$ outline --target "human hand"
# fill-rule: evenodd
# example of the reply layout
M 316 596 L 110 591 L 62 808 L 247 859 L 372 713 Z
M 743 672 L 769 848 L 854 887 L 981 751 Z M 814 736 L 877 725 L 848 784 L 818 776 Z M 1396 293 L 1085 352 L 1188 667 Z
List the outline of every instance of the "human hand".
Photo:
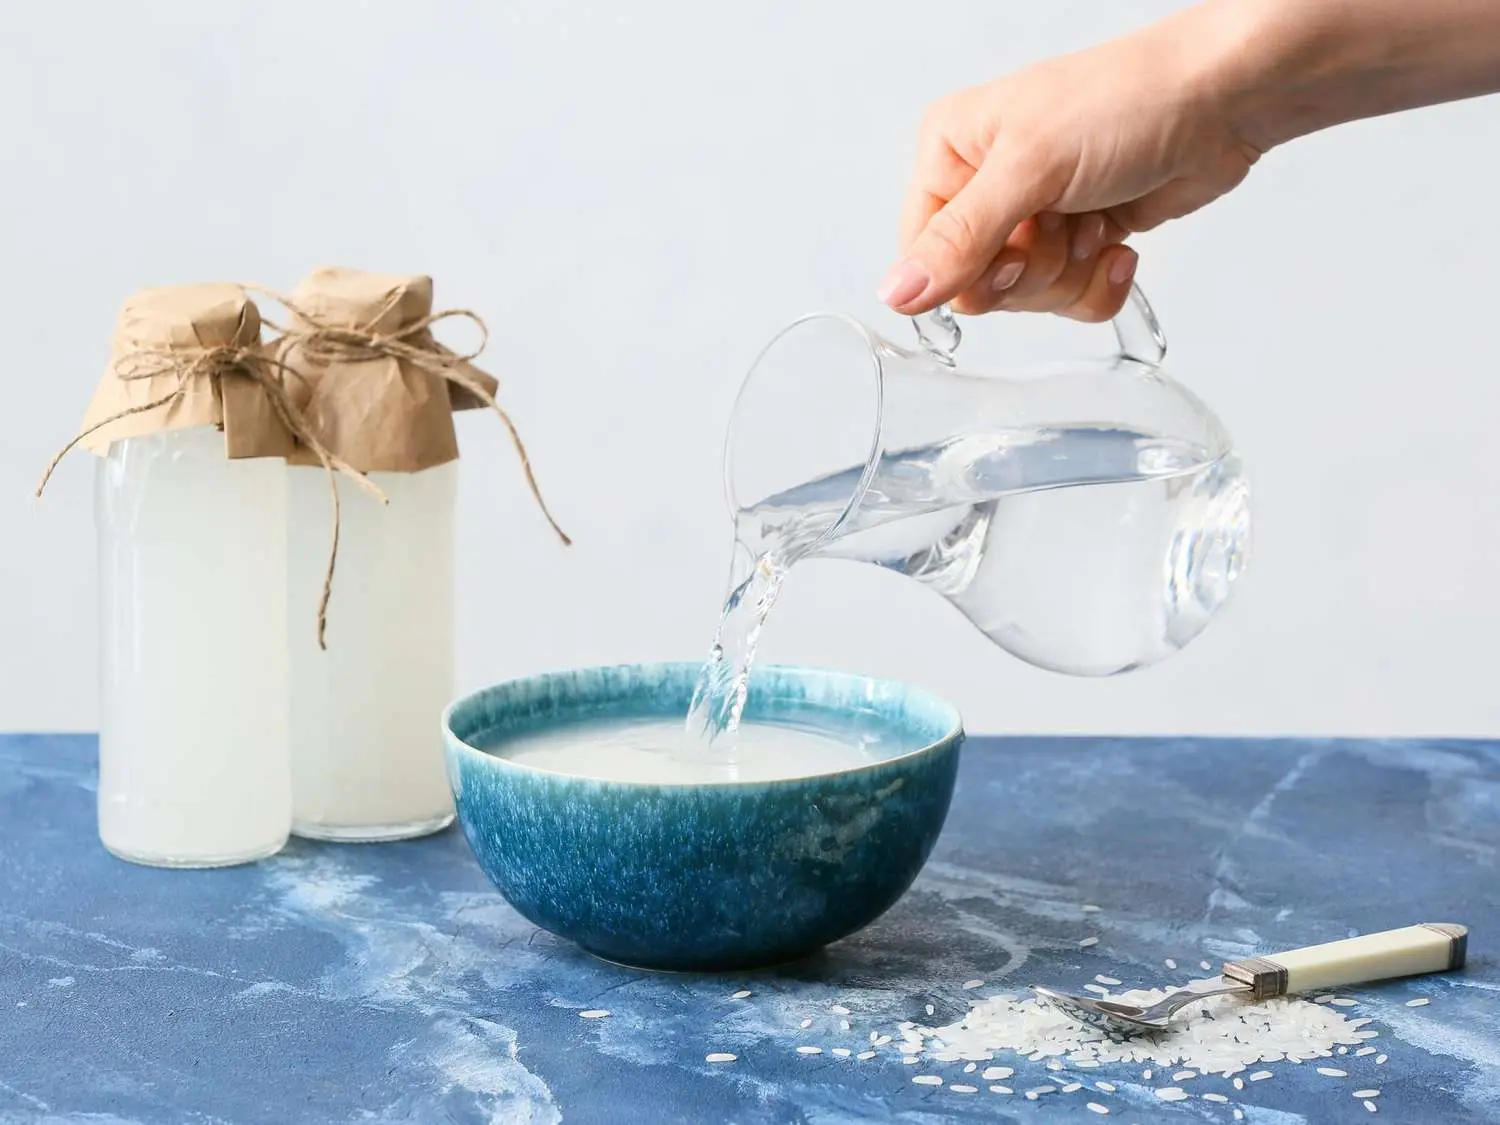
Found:
M 1192 9 L 1134 35 L 1036 65 L 937 102 L 926 115 L 901 226 L 902 259 L 880 288 L 879 298 L 899 312 L 915 315 L 949 301 L 960 313 L 977 314 L 997 309 L 1053 312 L 1087 322 L 1114 317 L 1127 298 L 1137 263 L 1136 251 L 1122 244 L 1127 236 L 1199 209 L 1241 182 L 1261 152 L 1238 136 L 1211 62 L 1234 38 L 1215 5 Z

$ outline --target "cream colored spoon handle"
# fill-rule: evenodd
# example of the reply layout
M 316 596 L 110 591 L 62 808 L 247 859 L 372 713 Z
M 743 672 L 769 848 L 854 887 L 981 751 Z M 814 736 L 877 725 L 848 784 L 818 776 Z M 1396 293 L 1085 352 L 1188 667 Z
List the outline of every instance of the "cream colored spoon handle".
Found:
M 1223 976 L 1251 986 L 1256 1000 L 1289 994 L 1456 969 L 1465 964 L 1467 928 L 1453 923 L 1425 923 L 1417 925 L 1224 964 Z

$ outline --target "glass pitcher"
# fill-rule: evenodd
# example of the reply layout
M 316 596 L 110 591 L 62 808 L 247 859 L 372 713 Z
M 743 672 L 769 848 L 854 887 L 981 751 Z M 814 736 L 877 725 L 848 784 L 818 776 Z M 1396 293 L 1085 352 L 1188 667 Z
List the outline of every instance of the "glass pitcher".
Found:
M 779 573 L 802 557 L 817 556 L 866 561 L 906 575 L 945 597 L 998 646 L 1033 665 L 1074 676 L 1107 676 L 1153 664 L 1187 645 L 1222 610 L 1244 569 L 1250 545 L 1250 491 L 1227 431 L 1204 403 L 1161 369 L 1166 341 L 1145 296 L 1136 287 L 1114 324 L 1119 351 L 1109 358 L 1051 364 L 998 377 L 962 372 L 954 361 L 961 331 L 946 307 L 916 321 L 916 346 L 900 348 L 843 314 L 813 314 L 788 326 L 765 348 L 745 379 L 732 415 L 726 450 L 726 487 L 736 522 L 736 556 L 730 589 L 738 589 L 758 568 Z

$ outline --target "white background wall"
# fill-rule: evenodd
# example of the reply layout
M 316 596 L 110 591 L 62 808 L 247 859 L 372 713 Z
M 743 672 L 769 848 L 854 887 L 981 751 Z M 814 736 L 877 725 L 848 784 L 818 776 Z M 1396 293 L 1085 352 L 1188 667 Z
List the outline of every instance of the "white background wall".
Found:
M 6 387 L 0 402 L 0 729 L 90 728 L 96 720 L 94 574 L 88 456 L 69 461 L 40 506 L 28 494 L 49 454 L 70 434 L 101 371 L 117 305 L 138 285 L 247 278 L 289 288 L 306 268 L 329 263 L 435 275 L 440 303 L 477 307 L 497 331 L 490 363 L 531 447 L 548 496 L 578 544 L 565 552 L 547 534 L 494 419 L 465 415 L 460 664 L 463 686 L 559 665 L 698 656 L 709 640 L 728 547 L 717 460 L 722 426 L 736 378 L 775 328 L 815 306 L 844 309 L 900 332 L 871 295 L 893 252 L 895 216 L 922 105 L 945 92 L 1160 16 L 1173 4 L 1114 0 L 711 4 L 674 0 L 457 3 L 152 0 L 128 5 L 52 0 L 0 8 L 0 285 Z M 768 658 L 845 666 L 917 680 L 957 698 L 975 730 L 1124 732 L 1296 732 L 1500 735 L 1495 636 L 1500 619 L 1500 461 L 1494 453 L 1500 276 L 1500 100 L 1349 127 L 1269 155 L 1239 192 L 1191 221 L 1142 239 L 1142 277 L 1171 339 L 1173 368 L 1217 409 L 1240 441 L 1257 483 L 1258 556 L 1232 612 L 1181 656 L 1148 672 L 1097 683 L 1034 671 L 994 649 L 941 601 L 900 579 L 846 563 L 812 564 L 796 575 L 767 637 Z M 1097 351 L 1108 330 L 997 319 L 969 330 L 970 361 L 995 369 L 1026 350 Z

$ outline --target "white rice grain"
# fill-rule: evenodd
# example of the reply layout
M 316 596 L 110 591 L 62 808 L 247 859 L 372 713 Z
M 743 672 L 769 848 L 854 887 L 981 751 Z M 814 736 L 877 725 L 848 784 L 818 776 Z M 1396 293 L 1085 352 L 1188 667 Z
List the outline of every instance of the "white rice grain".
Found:
M 919 1085 L 934 1086 L 934 1087 L 943 1085 L 943 1080 L 940 1076 L 923 1074 L 914 1076 L 912 1082 Z
M 831 1052 L 834 1056 L 842 1057 L 846 1058 L 851 1056 L 851 1050 L 846 1048 L 833 1048 Z
M 989 1090 L 993 1093 L 1005 1095 L 1013 1094 L 1013 1089 L 1003 1085 L 990 1085 Z
M 951 1092 L 962 1094 L 974 1094 L 978 1092 L 978 1088 L 974 1086 L 965 1084 L 956 1084 L 948 1086 Z
M 871 1049 L 860 1053 L 855 1057 L 860 1060 L 866 1060 L 875 1058 L 877 1053 Z
M 1099 939 L 1095 936 L 1091 936 L 1083 939 L 1078 942 L 1078 946 L 1081 948 L 1088 948 L 1098 944 Z
M 1367 1111 L 1371 1113 L 1375 1113 L 1378 1112 L 1377 1106 L 1375 1102 L 1366 1099 L 1363 1104 Z
M 1209 1092 L 1202 1095 L 1203 1100 L 1218 1103 L 1227 1103 L 1230 1099 L 1225 1095 L 1213 1092 Z
M 712 1064 L 730 1063 L 737 1061 L 737 1055 L 730 1053 L 711 1053 L 705 1056 L 705 1062 Z
M 741 990 L 733 994 L 731 998 L 736 1000 L 748 998 L 753 995 L 750 990 Z
M 1160 1100 L 1172 1102 L 1189 1099 L 1190 1095 L 1185 1091 L 1177 1087 L 1165 1087 L 1156 1089 L 1155 1096 Z
M 1088 1109 L 1097 1114 L 1106 1115 L 1110 1112 L 1108 1108 L 1101 1104 L 1096 1102 L 1089 1102 L 1085 1104 Z
M 1417 1007 L 1424 1006 L 1430 1003 L 1430 998 L 1425 997 L 1421 997 L 1407 1001 L 1405 1006 L 1410 1007 Z
M 1322 1075 L 1329 1077 L 1348 1077 L 1347 1071 L 1341 1069 L 1329 1067 L 1318 1067 L 1317 1072 Z
M 1116 1086 L 1112 1083 L 1105 1081 L 1100 1081 L 1096 1083 L 1096 1088 L 1103 1092 L 1110 1093 L 1116 1092 Z
M 1096 975 L 1094 980 L 1100 984 L 1110 986 L 1117 986 L 1121 984 L 1121 980 L 1104 975 Z
M 804 1045 L 796 1047 L 797 1053 L 810 1056 L 814 1055 L 818 1055 L 822 1053 L 822 1047 Z
M 607 1017 L 611 1014 L 608 1010 L 596 1009 L 591 1010 L 586 1010 L 579 1012 L 580 1018 L 587 1019 L 598 1019 Z
M 983 986 L 985 982 L 981 979 L 972 979 L 965 982 L 962 986 L 963 990 L 970 990 L 977 989 Z
M 1164 962 L 1165 966 L 1170 970 L 1174 970 L 1178 968 L 1177 963 L 1173 958 L 1167 958 Z
M 1352 1097 L 1359 1099 L 1372 1099 L 1379 1096 L 1381 1091 L 1378 1089 L 1366 1089 L 1353 1092 Z

